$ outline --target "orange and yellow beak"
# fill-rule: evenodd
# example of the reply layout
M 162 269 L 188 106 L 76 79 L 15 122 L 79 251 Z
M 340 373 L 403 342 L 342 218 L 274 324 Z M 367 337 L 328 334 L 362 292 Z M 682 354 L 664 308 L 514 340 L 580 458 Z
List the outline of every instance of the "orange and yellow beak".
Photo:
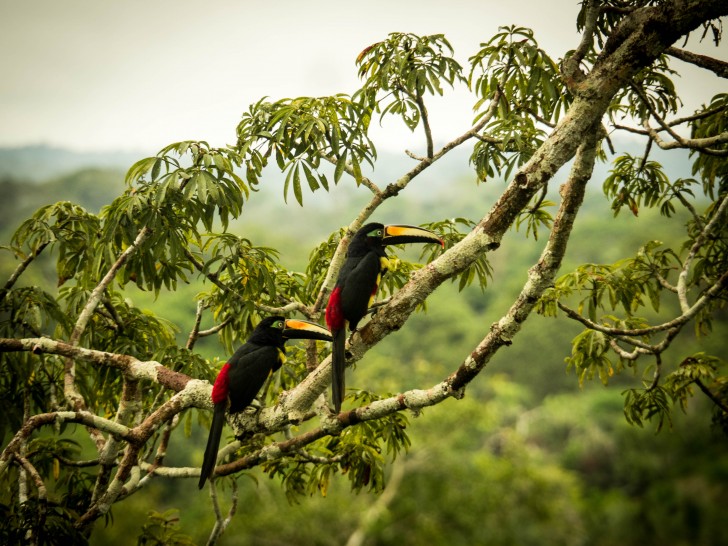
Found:
M 381 243 L 387 245 L 391 245 L 411 243 L 437 243 L 444 247 L 444 241 L 439 238 L 434 232 L 423 228 L 407 225 L 387 225 L 384 229 L 384 235 Z
M 286 319 L 283 334 L 284 338 L 291 339 L 315 339 L 325 341 L 333 341 L 329 330 L 315 323 L 301 319 Z

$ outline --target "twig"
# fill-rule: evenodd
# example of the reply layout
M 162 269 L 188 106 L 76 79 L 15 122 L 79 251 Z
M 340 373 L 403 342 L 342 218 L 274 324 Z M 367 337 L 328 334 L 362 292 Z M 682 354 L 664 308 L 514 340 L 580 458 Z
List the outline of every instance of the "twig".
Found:
M 205 305 L 202 301 L 198 301 L 196 307 L 196 311 L 195 318 L 192 329 L 188 337 L 186 345 L 186 349 L 191 351 L 193 348 L 196 341 L 199 336 L 199 328 L 201 323 L 202 313 L 204 309 Z
M 225 518 L 223 520 L 219 505 L 215 480 L 210 480 L 210 496 L 212 500 L 214 512 L 216 517 L 216 521 L 207 543 L 208 546 L 213 546 L 225 531 L 231 521 L 237 510 L 239 497 L 236 479 L 231 481 L 231 506 Z
M 658 386 L 662 368 L 662 362 L 661 351 L 655 354 L 656 363 L 655 364 L 655 370 L 653 374 L 653 378 L 650 385 L 645 389 L 648 391 L 654 390 Z
M 584 317 L 574 310 L 560 302 L 557 302 L 558 307 L 563 311 L 571 318 L 581 323 L 588 328 L 605 334 L 619 336 L 642 336 L 652 334 L 682 326 L 694 317 L 710 300 L 718 295 L 725 288 L 728 283 L 728 272 L 725 272 L 696 302 L 679 316 L 671 320 L 658 325 L 645 328 L 634 329 L 616 328 L 606 326 L 599 324 Z
M 728 406 L 721 400 L 710 391 L 701 380 L 699 377 L 695 381 L 696 384 L 705 395 L 718 407 L 725 413 L 728 414 Z
M 416 103 L 418 107 L 423 124 L 423 127 L 425 134 L 427 146 L 427 158 L 432 159 L 434 154 L 434 147 L 432 133 L 429 121 L 429 117 L 422 95 L 418 93 L 415 98 Z
M 225 293 L 236 297 L 240 301 L 245 302 L 246 300 L 238 293 L 220 281 L 218 275 L 214 273 L 208 272 L 203 264 L 197 260 L 195 256 L 190 252 L 188 248 L 184 248 L 184 255 L 198 271 Z
M 688 273 L 693 261 L 702 247 L 705 240 L 715 228 L 721 224 L 723 215 L 728 207 L 728 194 L 724 195 L 711 220 L 703 228 L 696 238 L 683 264 L 683 266 L 678 276 L 677 289 L 678 298 L 681 308 L 685 314 L 689 308 L 687 298 L 687 283 Z M 725 279 L 726 275 L 725 273 L 721 279 Z
M 353 168 L 350 163 L 346 163 L 344 167 L 344 171 L 356 180 L 357 183 L 366 187 L 375 195 L 381 193 L 381 191 L 373 181 L 362 175 L 359 179 L 356 175 Z M 324 159 L 333 165 L 337 165 L 338 158 L 330 155 L 322 155 L 323 159 Z
M 226 326 L 232 321 L 233 317 L 229 316 L 222 321 L 218 324 L 208 329 L 199 331 L 198 333 L 198 337 L 205 337 L 216 334 Z
M 0 300 L 4 299 L 7 294 L 12 288 L 18 279 L 34 259 L 48 246 L 49 242 L 44 242 L 38 246 L 38 248 L 26 257 L 16 268 L 0 291 Z
M 29 476 L 37 491 L 38 501 L 38 511 L 37 520 L 38 528 L 43 530 L 47 512 L 47 489 L 44 483 L 43 479 L 34 466 L 29 460 L 15 452 L 14 457 L 21 467 L 24 472 Z
M 666 150 L 680 148 L 697 149 L 706 154 L 718 156 L 724 156 L 728 155 L 728 150 L 709 148 L 712 146 L 723 144 L 728 142 L 728 132 L 723 133 L 709 137 L 697 139 L 687 139 L 682 137 L 672 129 L 672 128 L 657 112 L 649 101 L 643 90 L 638 87 L 634 82 L 630 82 L 630 86 L 633 90 L 640 98 L 652 116 L 657 121 L 661 128 L 669 134 L 675 141 L 670 143 L 665 142 L 653 128 L 649 124 L 647 118 L 643 122 L 644 130 L 659 147 Z

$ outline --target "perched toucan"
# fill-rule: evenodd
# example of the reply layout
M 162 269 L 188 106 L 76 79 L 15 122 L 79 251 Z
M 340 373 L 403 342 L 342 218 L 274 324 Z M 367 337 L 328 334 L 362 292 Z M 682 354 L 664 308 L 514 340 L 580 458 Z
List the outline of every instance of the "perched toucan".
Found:
M 213 417 L 198 484 L 201 489 L 213 472 L 225 419 L 226 408 L 231 414 L 241 412 L 251 403 L 271 373 L 279 369 L 285 361 L 285 341 L 289 339 L 314 339 L 332 341 L 329 331 L 315 323 L 298 319 L 286 319 L 280 316 L 272 316 L 263 319 L 251 334 L 246 343 L 239 347 L 219 372 L 212 388 L 212 401 L 214 405 Z
M 405 225 L 384 225 L 377 223 L 368 223 L 358 230 L 351 240 L 335 286 L 330 296 L 326 309 L 325 317 L 333 338 L 332 353 L 332 395 L 335 412 L 339 413 L 344 395 L 345 383 L 345 332 L 347 324 L 352 332 L 356 330 L 359 322 L 366 314 L 376 294 L 382 275 L 387 271 L 389 264 L 384 247 L 388 245 L 419 242 L 445 244 L 436 234 L 426 229 Z

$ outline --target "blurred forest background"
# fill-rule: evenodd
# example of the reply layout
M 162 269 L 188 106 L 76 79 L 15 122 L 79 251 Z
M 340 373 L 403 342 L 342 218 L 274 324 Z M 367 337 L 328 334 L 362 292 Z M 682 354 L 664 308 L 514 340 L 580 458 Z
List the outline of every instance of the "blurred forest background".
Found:
M 346 478 L 336 477 L 326 494 L 288 500 L 282 487 L 257 469 L 239 477 L 240 507 L 222 542 L 226 544 L 395 544 L 402 546 L 419 544 L 704 545 L 728 544 L 725 508 L 728 504 L 728 439 L 710 425 L 710 406 L 699 393 L 684 412 L 674 409 L 672 423 L 658 432 L 656 422 L 639 429 L 624 421 L 622 391 L 642 380 L 627 373 L 612 377 L 606 387 L 598 380 L 581 385 L 563 362 L 580 327 L 533 315 L 513 346 L 499 353 L 459 402 L 453 399 L 427 410 L 427 420 L 408 414 L 411 449 L 388 469 L 389 486 L 381 496 L 351 493 Z M 438 382 L 461 360 L 490 324 L 500 318 L 523 285 L 527 268 L 537 259 L 543 244 L 521 231 L 508 234 L 518 244 L 506 243 L 490 257 L 494 275 L 485 293 L 472 286 L 459 293 L 456 285 L 445 285 L 428 300 L 427 312 L 413 315 L 407 328 L 385 339 L 349 374 L 348 385 L 385 393 Z M 40 206 L 62 200 L 74 201 L 94 213 L 123 191 L 125 170 L 145 153 L 79 154 L 41 146 L 0 150 L 0 242 L 5 245 L 18 225 Z M 354 216 L 364 199 L 352 187 L 335 187 L 325 201 L 310 195 L 302 209 L 292 200 L 284 206 L 280 180 L 268 179 L 244 207 L 242 216 L 229 229 L 259 245 L 277 247 L 287 267 L 303 271 L 310 249 Z M 126 545 L 146 527 L 150 534 L 164 527 L 199 544 L 207 538 L 214 519 L 207 491 L 198 491 L 196 480 L 156 480 L 142 493 L 117 504 L 111 512 L 112 525 L 97 524 L 91 539 L 93 544 Z M 646 209 L 637 217 L 621 213 L 616 222 L 598 184 L 607 168 L 601 164 L 577 224 L 562 273 L 579 263 L 600 259 L 614 260 L 633 253 L 649 239 L 671 241 L 679 225 L 662 220 L 657 210 Z M 477 185 L 461 153 L 429 170 L 416 191 L 401 195 L 391 207 L 384 207 L 375 220 L 420 223 L 438 218 L 437 205 L 446 194 L 454 215 L 480 219 L 504 184 L 494 180 Z M 182 342 L 192 326 L 200 279 L 158 298 L 135 289 L 126 289 L 127 298 L 176 324 Z M 669 355 L 677 361 L 700 349 L 726 358 L 726 315 L 712 325 L 716 334 L 708 340 L 683 335 Z M 188 419 L 189 437 L 170 446 L 167 465 L 200 465 L 207 432 Z M 388 180 L 407 169 L 408 158 L 383 154 L 377 164 L 376 180 Z M 44 269 L 36 266 L 23 280 L 48 287 L 55 279 L 52 257 L 44 254 Z M 687 155 L 658 156 L 670 177 L 690 176 Z M 207 359 L 228 357 L 214 338 L 205 338 L 195 348 Z M 9 253 L 0 253 L 0 274 L 6 279 L 15 265 Z M 416 261 L 417 249 L 404 255 Z

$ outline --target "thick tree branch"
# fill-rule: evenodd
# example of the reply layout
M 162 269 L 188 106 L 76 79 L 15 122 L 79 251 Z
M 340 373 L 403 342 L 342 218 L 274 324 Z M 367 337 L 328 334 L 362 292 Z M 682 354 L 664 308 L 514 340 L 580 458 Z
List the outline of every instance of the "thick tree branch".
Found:
M 398 329 L 415 308 L 442 282 L 468 267 L 481 253 L 497 247 L 497 242 L 487 236 L 485 230 L 476 228 L 460 242 L 431 263 L 414 273 L 410 281 L 371 320 L 353 336 L 349 349 L 352 355 L 350 361 L 358 361 L 374 345 L 385 336 Z M 565 250 L 565 239 L 570 231 L 586 183 L 590 177 L 596 150 L 593 136 L 585 141 L 594 145 L 589 149 L 584 149 L 572 170 L 572 182 L 566 186 L 573 189 L 565 191 L 566 209 L 561 211 L 554 225 L 554 230 L 540 267 L 547 271 L 549 267 L 556 268 L 549 273 L 554 274 L 560 263 L 560 257 Z M 330 381 L 330 356 L 294 389 L 282 396 L 279 405 L 261 410 L 257 425 L 272 430 L 280 430 L 289 420 L 294 422 L 304 419 L 305 414 Z M 458 390 L 473 378 L 486 362 L 486 356 L 484 351 L 473 365 L 472 355 L 459 370 L 460 376 L 452 378 L 427 391 L 410 391 L 394 402 L 390 399 L 387 408 L 395 411 L 409 407 L 417 408 L 438 403 Z M 521 296 L 528 304 L 521 302 L 515 304 L 522 314 L 513 331 L 514 334 L 539 297 L 538 290 L 544 290 L 554 279 L 545 271 L 537 274 L 544 279 L 536 291 L 532 285 L 527 286 L 529 292 Z M 507 335 L 502 332 L 500 336 L 489 340 L 487 345 L 495 352 L 495 345 L 491 345 L 494 339 L 505 340 Z M 498 222 L 491 223 L 504 231 L 510 226 Z M 517 201 L 523 206 L 527 206 L 528 198 Z M 480 224 L 489 225 L 487 217 Z M 518 182 L 514 181 L 511 185 L 518 189 Z M 471 375 L 464 370 L 477 370 Z M 380 408 L 381 404 L 375 403 L 370 406 Z
M 81 424 L 89 428 L 95 429 L 126 440 L 132 439 L 131 432 L 129 428 L 85 411 L 78 412 L 74 411 L 61 411 L 35 415 L 29 418 L 8 444 L 0 455 L 0 476 L 4 472 L 11 457 L 17 453 L 33 432 L 41 427 L 60 423 L 69 422 Z
M 576 216 L 583 200 L 586 186 L 592 174 L 598 145 L 596 129 L 578 150 L 568 180 L 561 190 L 562 202 L 558 213 L 554 221 L 550 236 L 538 262 L 529 271 L 528 280 L 522 291 L 505 316 L 491 326 L 491 330 L 451 378 L 451 385 L 454 390 L 460 390 L 476 376 L 500 347 L 510 345 L 513 339 L 545 290 L 552 285 L 563 260 Z
M 12 352 L 25 351 L 37 354 L 54 354 L 119 369 L 132 379 L 152 381 L 177 392 L 181 391 L 193 379 L 188 376 L 172 370 L 155 361 L 141 361 L 131 356 L 77 347 L 71 345 L 67 343 L 46 338 L 28 338 L 20 339 L 0 338 L 0 352 Z
M 592 70 L 579 84 L 569 110 L 545 142 L 519 171 L 491 210 L 467 236 L 431 263 L 414 273 L 411 279 L 374 318 L 354 335 L 349 349 L 355 362 L 360 359 L 368 349 L 392 332 L 400 328 L 415 309 L 444 281 L 468 268 L 482 253 L 497 248 L 503 235 L 534 196 L 593 134 L 615 93 L 630 81 L 636 72 L 651 62 L 679 37 L 698 27 L 706 17 L 716 17 L 728 11 L 728 5 L 716 0 L 701 2 L 699 11 L 695 0 L 678 9 L 672 4 L 639 9 L 629 15 L 605 45 Z M 285 396 L 279 406 L 262 410 L 260 422 L 275 430 L 285 425 L 290 414 L 292 420 L 301 418 L 328 384 L 330 377 L 330 357 L 300 384 Z M 489 358 L 487 353 L 498 345 L 489 340 L 476 354 L 482 363 Z M 325 291 L 333 278 L 331 271 L 339 271 L 335 256 L 321 292 Z M 500 329 L 495 335 L 507 341 L 509 333 Z M 406 187 L 412 173 L 400 179 Z M 512 322 L 502 326 L 508 330 L 520 323 Z M 419 164 L 416 169 L 422 170 L 427 165 Z M 383 194 L 389 196 L 391 184 Z M 367 217 L 367 208 L 360 216 Z M 337 254 L 343 251 L 340 243 Z M 395 182 L 393 194 L 399 186 Z M 530 305 L 522 308 L 530 311 Z

